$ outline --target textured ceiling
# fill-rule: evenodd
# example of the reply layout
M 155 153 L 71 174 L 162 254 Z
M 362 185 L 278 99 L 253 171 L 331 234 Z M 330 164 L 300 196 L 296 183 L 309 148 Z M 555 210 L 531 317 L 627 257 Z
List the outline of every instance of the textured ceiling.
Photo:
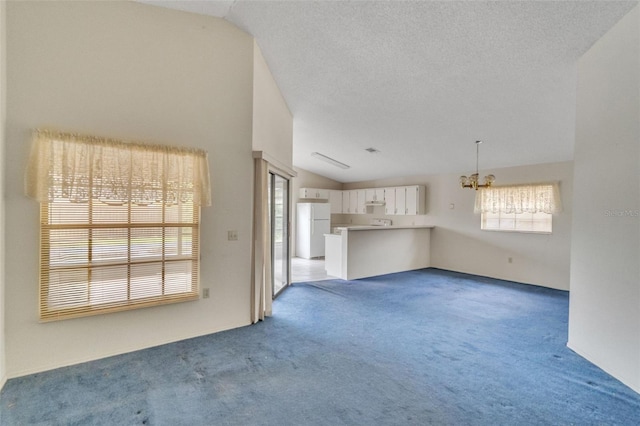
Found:
M 471 173 L 475 168 L 475 139 L 484 140 L 480 150 L 480 173 L 494 168 L 569 160 L 573 158 L 577 72 L 577 59 L 634 6 L 638 1 L 503 1 L 495 2 L 473 1 L 351 1 L 143 1 L 141 2 L 222 17 L 255 36 L 294 117 L 294 165 L 342 182 L 436 173 Z M 320 161 L 309 154 L 316 151 L 352 166 L 346 171 Z M 375 155 L 364 150 L 371 146 L 381 151 Z

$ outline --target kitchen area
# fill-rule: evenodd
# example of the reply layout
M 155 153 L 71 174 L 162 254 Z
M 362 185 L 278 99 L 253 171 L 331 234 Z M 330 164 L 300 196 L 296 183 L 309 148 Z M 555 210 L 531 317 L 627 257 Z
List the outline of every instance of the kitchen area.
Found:
M 409 220 L 410 217 L 424 216 L 426 212 L 426 188 L 422 185 L 405 186 L 346 190 L 302 187 L 297 190 L 299 198 L 293 210 L 296 217 L 295 238 L 295 251 L 296 257 L 292 258 L 292 282 L 297 282 L 337 278 L 348 280 L 430 267 L 430 233 L 433 226 L 422 224 L 423 220 Z M 393 225 L 394 219 L 399 218 L 399 225 Z

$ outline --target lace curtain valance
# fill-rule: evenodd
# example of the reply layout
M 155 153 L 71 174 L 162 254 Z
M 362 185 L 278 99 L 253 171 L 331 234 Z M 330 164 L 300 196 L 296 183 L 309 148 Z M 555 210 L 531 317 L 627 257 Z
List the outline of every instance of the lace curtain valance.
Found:
M 159 203 L 172 204 L 189 201 L 197 205 L 211 205 L 211 195 L 207 155 L 204 150 L 168 146 L 131 143 L 110 139 L 49 131 L 38 130 L 34 132 L 26 176 L 25 189 L 27 195 L 41 202 L 50 202 L 56 199 L 65 199 L 75 202 L 101 201 L 107 204 L 124 204 L 129 202 L 140 205 Z
M 514 213 L 518 214 L 523 213 L 537 213 L 542 212 L 552 214 L 557 213 L 561 211 L 561 203 L 559 193 L 559 187 L 558 183 L 545 183 L 543 184 L 533 184 L 506 186 L 499 186 L 487 188 L 477 191 L 475 203 L 475 213 L 496 213 L 500 212 L 509 214 Z

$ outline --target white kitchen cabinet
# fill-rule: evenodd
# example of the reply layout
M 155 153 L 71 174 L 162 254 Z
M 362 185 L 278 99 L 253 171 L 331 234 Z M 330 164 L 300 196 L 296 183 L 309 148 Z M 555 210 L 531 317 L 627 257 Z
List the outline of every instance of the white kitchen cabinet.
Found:
M 350 191 L 342 191 L 342 212 L 343 214 L 347 214 L 351 213 L 350 208 Z
M 365 202 L 368 203 L 383 203 L 385 200 L 385 189 L 383 188 L 372 188 L 370 189 L 366 189 L 365 192 Z
M 406 215 L 406 187 L 395 187 L 395 209 L 396 215 Z
M 305 188 L 300 188 L 299 198 L 304 199 L 316 199 L 329 200 L 329 189 Z
M 418 215 L 425 214 L 425 206 L 426 190 L 424 186 L 418 185 L 411 186 L 407 186 L 390 188 L 385 188 L 385 214 L 390 215 Z
M 348 191 L 342 191 L 342 207 L 343 213 L 356 214 L 364 214 L 368 211 L 365 205 L 365 189 L 352 189 Z M 349 202 L 348 207 L 346 212 L 344 211 L 345 203 Z
M 405 187 L 394 187 L 390 188 L 385 188 L 385 213 L 388 215 L 405 215 L 406 207 L 406 192 Z
M 366 214 L 365 197 L 365 189 L 360 190 L 355 190 L 343 191 L 343 193 L 349 193 L 348 197 L 349 207 L 347 213 L 352 214 Z M 343 203 L 347 200 L 343 197 Z M 344 203 L 343 208 L 344 210 Z
M 425 206 L 426 194 L 426 187 L 419 185 L 412 186 L 407 186 L 405 192 L 406 197 L 405 200 L 405 215 L 420 215 L 425 214 L 426 210 Z
M 352 190 L 348 191 L 350 195 L 349 213 L 354 214 L 358 214 L 358 194 L 357 190 Z
M 339 214 L 343 213 L 343 191 L 339 190 L 330 190 L 329 192 L 330 214 Z
M 396 200 L 395 193 L 395 189 L 397 188 L 385 188 L 385 214 L 388 215 L 394 215 L 396 214 L 396 210 L 395 201 Z
M 362 189 L 363 190 L 356 190 L 357 197 L 357 201 L 356 214 L 365 214 L 366 212 L 366 205 L 365 207 L 366 199 L 366 190 Z
M 405 186 L 382 188 L 372 188 L 340 191 L 328 190 L 332 213 L 355 214 L 367 214 L 367 205 L 380 205 L 384 204 L 384 211 L 386 215 L 420 215 L 425 214 L 426 187 L 422 185 L 412 185 L 410 186 Z

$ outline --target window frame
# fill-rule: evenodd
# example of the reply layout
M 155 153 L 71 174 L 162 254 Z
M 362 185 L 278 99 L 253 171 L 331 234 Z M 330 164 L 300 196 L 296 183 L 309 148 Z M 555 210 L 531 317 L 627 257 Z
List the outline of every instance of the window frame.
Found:
M 553 214 L 541 212 L 533 213 L 524 212 L 522 213 L 505 213 L 498 211 L 497 213 L 485 212 L 481 213 L 481 231 L 500 232 L 510 232 L 536 234 L 549 235 L 553 233 Z M 517 229 L 518 224 L 523 222 L 528 223 L 530 222 L 533 226 L 536 222 L 548 225 L 548 229 L 543 230 L 525 229 Z M 544 215 L 544 220 L 537 220 L 534 218 L 528 219 L 524 219 L 523 216 L 532 216 L 535 215 Z M 487 227 L 487 222 L 490 220 L 498 220 L 498 227 Z M 506 224 L 503 225 L 503 221 L 510 221 L 513 220 L 513 227 L 506 227 Z M 489 216 L 493 216 L 496 215 L 499 217 L 486 217 Z
M 137 208 L 162 209 L 162 221 L 131 222 L 133 203 L 126 203 L 127 222 L 107 221 L 93 218 L 96 209 L 102 205 L 106 211 L 114 206 L 91 200 L 87 204 L 88 221 L 74 221 L 63 217 L 58 221 L 66 223 L 54 223 L 51 219 L 54 210 L 61 200 L 50 202 L 42 202 L 40 210 L 40 243 L 41 251 L 39 303 L 39 315 L 42 322 L 73 318 L 195 300 L 199 300 L 199 250 L 200 208 L 191 202 L 192 220 L 166 221 L 165 214 L 167 207 L 163 202 L 153 206 L 137 206 Z M 76 301 L 69 307 L 58 308 L 52 307 L 51 274 L 61 270 L 69 273 L 87 269 L 86 293 L 89 300 L 83 305 Z M 64 232 L 70 230 L 87 230 L 87 263 L 52 264 L 52 231 Z M 91 279 L 94 272 L 118 267 L 127 268 L 127 299 L 94 304 L 90 300 L 91 288 L 94 283 Z M 126 260 L 94 260 L 95 247 L 91 244 L 96 240 L 96 231 L 118 230 L 126 232 Z M 146 297 L 132 296 L 132 270 L 145 264 L 149 265 L 160 264 L 161 272 L 160 281 L 161 295 L 150 294 Z M 141 256 L 132 254 L 135 230 L 148 230 L 160 228 L 162 240 L 151 247 L 152 251 L 161 251 L 160 255 Z M 178 262 L 191 262 L 190 275 L 190 290 L 177 293 L 167 293 L 166 289 L 175 284 L 168 278 L 167 265 Z M 174 256 L 166 254 L 168 229 L 178 229 L 176 245 L 178 253 Z M 184 255 L 183 230 L 187 228 L 191 229 L 190 255 Z M 58 240 L 61 245 L 66 243 Z
M 202 149 L 132 142 L 46 130 L 35 129 L 25 179 L 25 194 L 39 202 L 40 259 L 39 268 L 39 321 L 45 322 L 196 300 L 200 299 L 200 214 L 202 205 L 212 205 L 207 153 Z
M 481 215 L 480 222 L 480 229 L 488 231 L 515 232 L 541 234 L 553 234 L 553 215 L 560 212 L 562 208 L 559 189 L 559 182 L 546 182 L 544 183 L 530 183 L 489 187 L 476 190 L 474 212 Z M 535 222 L 549 225 L 546 229 L 539 230 L 533 229 Z M 497 221 L 498 227 L 487 227 L 487 221 Z M 530 223 L 531 227 L 527 229 L 523 226 L 518 229 L 519 224 Z M 535 220 L 533 215 L 538 215 L 541 219 Z M 503 219 L 501 215 L 510 216 Z

